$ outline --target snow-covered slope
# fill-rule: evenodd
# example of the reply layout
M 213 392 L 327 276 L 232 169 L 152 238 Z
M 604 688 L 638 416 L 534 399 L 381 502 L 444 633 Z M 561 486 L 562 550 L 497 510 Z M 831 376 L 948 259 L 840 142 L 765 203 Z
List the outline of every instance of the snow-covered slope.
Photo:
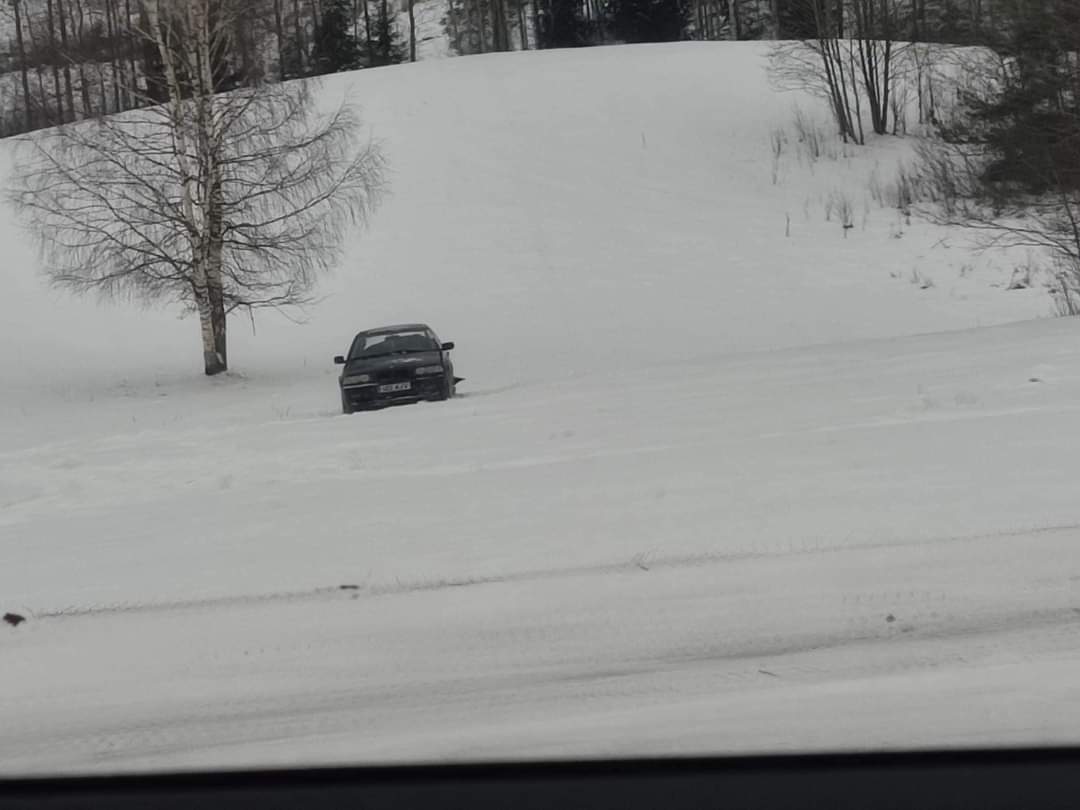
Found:
M 1076 415 L 1080 368 L 1073 321 L 1049 320 L 1045 293 L 1003 289 L 1019 257 L 971 254 L 958 234 L 911 222 L 872 201 L 873 176 L 885 184 L 906 146 L 893 140 L 812 163 L 791 139 L 773 179 L 770 132 L 790 127 L 794 103 L 819 116 L 813 101 L 770 92 L 761 47 L 720 44 L 595 49 L 470 58 L 375 70 L 326 82 L 326 99 L 356 98 L 393 164 L 393 193 L 302 325 L 271 316 L 233 324 L 233 377 L 201 379 L 195 325 L 170 314 L 101 306 L 45 291 L 33 273 L 33 253 L 8 222 L 0 315 L 0 607 L 31 618 L 0 633 L 0 769 L 9 772 L 340 760 L 918 745 L 1074 739 L 1080 718 L 1080 625 Z M 362 326 L 424 319 L 459 346 L 460 400 L 340 417 L 331 359 Z M 842 228 L 835 209 L 849 199 L 853 228 Z

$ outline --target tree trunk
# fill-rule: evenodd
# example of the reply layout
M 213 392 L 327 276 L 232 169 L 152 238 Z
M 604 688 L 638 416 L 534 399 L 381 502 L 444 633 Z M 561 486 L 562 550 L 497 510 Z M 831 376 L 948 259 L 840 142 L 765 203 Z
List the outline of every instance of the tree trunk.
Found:
M 892 34 L 891 17 L 884 2 L 882 2 L 883 18 L 879 21 L 874 18 L 874 0 L 861 0 L 854 5 L 855 34 L 863 85 L 868 103 L 873 131 L 880 136 L 888 132 L 889 99 L 891 82 Z
M 105 76 L 105 67 L 99 64 L 98 69 L 99 94 L 101 114 L 106 116 L 109 112 L 108 107 L 108 93 Z
M 304 50 L 303 25 L 301 11 L 300 0 L 293 0 L 295 20 L 295 43 L 297 63 L 297 68 L 299 75 L 304 75 Z
M 982 21 L 982 5 L 978 0 L 974 0 L 969 4 L 970 8 L 971 43 L 975 44 L 983 42 L 981 34 L 983 28 Z
M 462 47 L 458 22 L 461 6 L 455 4 L 454 0 L 448 0 L 446 19 L 448 24 L 451 46 L 458 54 L 462 54 Z
M 509 44 L 507 32 L 507 20 L 505 0 L 490 0 L 492 8 L 493 49 L 498 52 L 504 52 L 509 50 Z
M 858 128 L 856 142 L 860 145 L 865 145 L 865 133 L 863 124 L 861 103 L 861 96 L 858 92 L 854 60 L 851 53 L 850 40 L 849 45 L 848 61 L 850 77 L 850 93 L 854 100 L 854 118 Z M 849 92 L 846 88 L 845 95 Z
M 528 50 L 528 45 L 527 24 L 525 10 L 525 5 L 523 0 L 518 0 L 517 11 L 518 9 L 518 25 L 520 34 L 521 50 Z
M 24 128 L 29 131 L 34 128 L 34 120 L 30 89 L 28 69 L 23 32 L 20 0 L 12 0 L 16 33 L 16 43 L 19 56 L 21 84 L 23 93 L 24 113 Z
M 36 70 L 38 88 L 38 94 L 40 99 L 39 108 L 45 112 L 42 119 L 43 122 L 50 120 L 48 105 L 48 93 L 43 72 L 40 65 Z
M 76 118 L 74 103 L 74 94 L 71 67 L 72 60 L 68 42 L 67 29 L 67 21 L 64 8 L 64 0 L 56 0 L 57 20 L 60 36 L 62 53 L 61 57 L 64 63 L 63 71 L 65 88 L 64 89 L 68 115 L 73 122 Z
M 484 0 L 475 0 L 479 25 L 478 24 L 479 44 L 479 53 L 485 53 L 489 51 L 487 29 L 487 25 L 488 15 L 485 13 L 486 7 Z
M 312 22 L 312 48 L 314 48 L 314 43 L 320 41 L 321 11 L 316 0 L 309 0 Z
M 82 0 L 76 0 L 77 23 L 74 27 L 77 38 L 76 60 L 80 86 L 80 90 L 83 107 L 83 117 L 90 117 L 92 113 L 92 107 L 89 83 L 87 79 L 86 70 L 85 39 L 85 20 Z M 106 113 L 103 106 L 102 114 Z
M 731 35 L 734 40 L 741 40 L 742 36 L 741 29 L 741 24 L 739 8 L 739 0 L 728 0 L 728 9 L 729 23 Z
M 113 87 L 113 101 L 114 107 L 113 112 L 119 112 L 121 108 L 121 87 L 120 68 L 117 51 L 118 33 L 116 21 L 116 11 L 113 0 L 106 0 L 105 6 L 106 24 L 106 30 L 109 43 L 111 76 Z
M 48 95 L 44 75 L 44 67 L 40 58 L 35 59 L 34 71 L 36 78 L 38 99 L 34 102 L 36 109 L 35 121 L 42 125 L 47 125 L 50 121 L 48 105 Z M 26 37 L 32 45 L 36 42 L 33 31 L 33 15 L 28 15 L 25 20 L 26 26 Z
M 205 273 L 213 347 L 213 356 L 204 357 L 205 374 L 211 375 L 227 371 L 226 318 L 223 277 L 224 204 L 218 135 L 216 130 L 215 99 L 215 81 L 212 68 L 212 51 L 208 4 L 217 0 L 190 0 L 193 13 L 191 26 L 195 32 L 191 62 L 201 67 L 197 84 L 196 125 L 198 133 L 197 141 L 204 186 L 202 196 L 205 255 L 206 260 Z M 317 7 L 312 0 L 312 12 L 318 15 Z
M 59 64 L 60 55 L 56 42 L 55 20 L 53 4 L 53 0 L 46 1 L 49 48 L 50 52 L 50 61 L 53 77 L 54 91 L 57 114 L 53 120 L 54 123 L 63 123 L 65 119 L 64 112 L 64 105 Z
M 468 55 L 482 52 L 482 42 L 480 42 L 481 25 L 479 15 L 479 0 L 462 0 L 462 12 L 464 21 L 466 46 Z
M 532 0 L 532 9 L 533 29 L 534 47 L 540 50 L 543 46 L 541 35 L 541 29 L 539 9 L 539 4 L 540 0 Z
M 208 203 L 207 231 L 208 249 L 207 284 L 213 345 L 213 357 L 204 357 L 205 374 L 210 375 L 226 371 L 228 367 L 227 355 L 226 316 L 223 281 L 224 209 L 221 174 L 215 161 L 212 171 L 213 176 Z
M 409 31 L 410 62 L 416 62 L 416 47 L 417 43 L 416 32 L 416 23 L 414 9 L 414 0 L 408 0 L 407 9 L 408 9 Z
M 206 376 L 213 376 L 227 371 L 226 336 L 226 322 L 222 297 L 217 293 L 221 288 L 214 290 L 208 286 L 204 286 L 200 289 L 193 284 L 196 307 L 199 317 L 201 339 L 204 363 L 204 372 Z M 206 270 L 204 266 L 197 275 L 206 277 Z
M 279 81 L 286 81 L 286 70 L 284 40 L 284 31 L 282 11 L 282 0 L 273 0 L 274 19 L 278 67 Z
M 264 76 L 255 39 L 257 35 L 250 26 L 241 21 L 236 24 L 237 31 L 235 35 L 241 55 L 241 75 L 237 80 L 242 86 L 251 87 L 261 81 Z M 215 58 L 223 63 L 227 58 L 227 49 L 218 45 L 214 50 L 219 55 Z
M 373 57 L 373 48 L 372 33 L 370 15 L 370 0 L 363 0 L 364 19 L 367 59 L 370 65 Z
M 167 89 L 167 104 L 172 122 L 173 154 L 183 178 L 180 207 L 183 218 L 192 230 L 189 237 L 191 256 L 190 281 L 194 305 L 199 315 L 205 374 L 214 375 L 227 370 L 225 347 L 225 320 L 220 261 L 215 270 L 213 242 L 216 182 L 219 168 L 215 160 L 215 135 L 212 129 L 213 80 L 207 29 L 207 9 L 200 4 L 209 0 L 192 0 L 187 10 L 192 33 L 179 44 L 188 51 L 187 63 L 202 69 L 196 74 L 185 77 L 193 84 L 196 120 L 193 127 L 188 120 L 174 53 L 162 30 L 159 5 L 160 0 L 148 0 L 145 4 L 149 28 L 160 56 Z M 200 178 L 209 184 L 200 189 Z
M 130 105 L 134 107 L 141 105 L 138 91 L 138 75 L 135 42 L 135 33 L 132 29 L 132 12 L 130 0 L 125 0 L 125 23 L 124 27 L 127 33 L 128 67 L 130 87 L 128 92 Z
M 391 41 L 390 14 L 388 4 L 388 0 L 381 0 L 379 28 L 379 35 L 382 64 L 387 65 L 391 63 L 392 56 L 391 49 L 392 39 Z

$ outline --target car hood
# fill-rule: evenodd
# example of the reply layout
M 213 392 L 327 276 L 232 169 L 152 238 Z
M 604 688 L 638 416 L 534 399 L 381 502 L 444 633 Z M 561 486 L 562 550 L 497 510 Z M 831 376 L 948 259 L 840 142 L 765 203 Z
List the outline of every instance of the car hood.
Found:
M 408 369 L 428 365 L 441 365 L 442 361 L 441 352 L 436 351 L 417 353 L 399 354 L 370 358 L 361 358 L 348 362 L 343 370 L 343 376 L 394 370 Z

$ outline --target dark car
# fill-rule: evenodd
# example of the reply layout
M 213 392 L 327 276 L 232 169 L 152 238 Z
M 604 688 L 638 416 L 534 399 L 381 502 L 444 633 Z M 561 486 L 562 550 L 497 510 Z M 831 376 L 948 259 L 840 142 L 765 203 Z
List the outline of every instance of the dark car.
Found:
M 442 343 L 430 327 L 424 324 L 405 324 L 362 331 L 356 335 L 346 356 L 335 356 L 334 362 L 345 366 L 339 380 L 343 413 L 347 413 L 393 404 L 444 400 L 453 396 L 458 382 L 449 353 L 455 347 L 452 342 Z

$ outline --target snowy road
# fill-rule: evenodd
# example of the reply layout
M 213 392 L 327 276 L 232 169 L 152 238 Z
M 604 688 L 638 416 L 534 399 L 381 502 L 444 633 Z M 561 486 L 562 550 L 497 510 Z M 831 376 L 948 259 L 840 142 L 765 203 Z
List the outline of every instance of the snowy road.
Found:
M 1080 716 L 1080 611 L 1076 606 L 1078 529 L 1023 537 L 978 538 L 910 547 L 793 553 L 738 561 L 716 561 L 372 597 L 343 593 L 287 602 L 93 616 L 38 622 L 25 645 L 49 644 L 5 673 L 5 686 L 21 682 L 20 710 L 1 738 L 6 770 L 147 768 L 426 759 L 669 753 L 1073 741 Z

